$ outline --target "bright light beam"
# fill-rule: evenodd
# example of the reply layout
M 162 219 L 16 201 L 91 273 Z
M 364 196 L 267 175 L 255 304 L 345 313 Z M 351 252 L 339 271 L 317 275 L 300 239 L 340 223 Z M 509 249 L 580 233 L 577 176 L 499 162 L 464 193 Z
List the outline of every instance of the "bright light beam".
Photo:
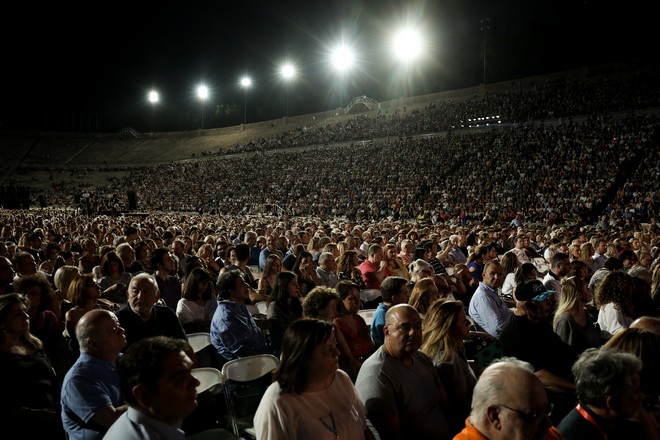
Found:
M 395 57 L 400 60 L 406 62 L 410 62 L 419 58 L 423 51 L 423 41 L 421 35 L 415 29 L 407 28 L 396 33 L 392 40 L 392 50 Z
M 343 72 L 351 68 L 355 60 L 354 55 L 351 49 L 347 46 L 341 45 L 332 50 L 330 57 L 331 62 L 335 69 L 339 71 L 339 72 Z

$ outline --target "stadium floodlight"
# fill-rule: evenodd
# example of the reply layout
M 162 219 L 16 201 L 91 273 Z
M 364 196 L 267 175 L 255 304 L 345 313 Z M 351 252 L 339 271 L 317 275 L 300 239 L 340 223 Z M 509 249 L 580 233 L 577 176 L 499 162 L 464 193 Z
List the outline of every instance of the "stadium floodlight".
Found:
M 152 138 L 155 132 L 155 106 L 159 101 L 159 94 L 156 90 L 151 90 L 148 94 L 148 99 L 152 106 Z
M 286 83 L 286 106 L 285 117 L 289 118 L 288 117 L 289 107 L 289 84 L 291 80 L 295 77 L 296 73 L 296 69 L 294 65 L 288 62 L 285 62 L 280 69 L 280 73 L 282 77 Z
M 243 124 L 247 123 L 246 122 L 246 107 L 247 109 L 246 103 L 247 91 L 252 85 L 252 81 L 250 77 L 248 76 L 243 76 L 240 81 L 241 86 L 244 90 L 244 120 Z
M 333 67 L 339 74 L 338 84 L 339 92 L 339 107 L 342 107 L 343 103 L 343 82 L 346 72 L 353 66 L 355 58 L 351 48 L 343 44 L 341 44 L 332 49 L 330 56 L 330 61 Z
M 198 86 L 197 91 L 197 97 L 200 99 L 201 103 L 201 130 L 203 130 L 204 126 L 204 102 L 208 99 L 209 95 L 209 91 L 207 87 L 203 84 L 202 84 Z
M 423 49 L 423 40 L 419 32 L 412 28 L 405 28 L 395 33 L 392 39 L 392 52 L 396 59 L 405 62 L 411 62 L 417 60 L 422 55 Z

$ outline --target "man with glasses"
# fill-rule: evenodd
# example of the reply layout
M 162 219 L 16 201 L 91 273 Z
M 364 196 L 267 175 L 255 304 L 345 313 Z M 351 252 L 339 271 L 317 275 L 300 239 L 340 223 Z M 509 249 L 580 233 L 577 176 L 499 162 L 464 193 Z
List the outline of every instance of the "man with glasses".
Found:
M 430 358 L 419 350 L 422 340 L 422 321 L 417 311 L 408 304 L 398 304 L 391 307 L 386 313 L 384 331 L 385 343 L 363 363 L 356 380 L 356 387 L 359 397 L 366 409 L 367 417 L 382 440 L 397 439 L 449 439 L 454 434 L 450 432 L 442 407 L 448 404 L 446 393 Z
M 561 434 L 553 427 L 549 417 L 552 412 L 552 406 L 549 402 L 543 385 L 535 375 L 530 364 L 511 357 L 506 357 L 494 362 L 485 369 L 479 378 L 473 392 L 472 409 L 469 417 L 466 421 L 466 426 L 453 440 L 548 440 L 561 439 Z

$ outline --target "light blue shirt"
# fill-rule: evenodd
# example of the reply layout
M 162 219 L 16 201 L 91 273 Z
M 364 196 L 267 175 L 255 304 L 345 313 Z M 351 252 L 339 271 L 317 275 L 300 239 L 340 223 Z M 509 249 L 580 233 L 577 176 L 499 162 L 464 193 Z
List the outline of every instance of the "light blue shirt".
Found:
M 370 331 L 371 335 L 375 348 L 380 347 L 384 342 L 384 332 L 385 318 L 386 312 L 390 308 L 381 302 L 374 313 L 371 324 Z
M 512 314 L 512 312 L 495 290 L 489 287 L 482 282 L 473 295 L 469 305 L 468 314 L 482 329 L 494 337 L 498 339 L 505 323 Z
M 185 440 L 185 432 L 178 428 L 164 423 L 155 419 L 134 407 L 129 407 L 127 411 L 116 420 L 103 438 L 103 440 Z

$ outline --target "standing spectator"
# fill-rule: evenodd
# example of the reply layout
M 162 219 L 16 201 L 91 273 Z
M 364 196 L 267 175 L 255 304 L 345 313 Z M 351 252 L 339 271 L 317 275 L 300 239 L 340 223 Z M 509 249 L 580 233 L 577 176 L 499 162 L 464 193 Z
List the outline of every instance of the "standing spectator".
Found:
M 180 429 L 183 419 L 191 413 L 198 405 L 196 389 L 200 382 L 192 375 L 193 362 L 186 354 L 187 344 L 183 341 L 163 336 L 144 338 L 128 349 L 119 364 L 120 389 L 128 408 L 110 428 L 103 438 L 107 440 L 137 440 L 162 438 L 163 439 L 185 439 L 185 433 Z
M 62 387 L 62 422 L 70 440 L 101 440 L 109 427 L 126 411 L 120 390 L 116 364 L 122 350 L 126 344 L 125 334 L 116 317 L 112 312 L 104 310 L 91 310 L 78 321 L 75 332 L 80 350 L 80 356 L 65 376 Z

